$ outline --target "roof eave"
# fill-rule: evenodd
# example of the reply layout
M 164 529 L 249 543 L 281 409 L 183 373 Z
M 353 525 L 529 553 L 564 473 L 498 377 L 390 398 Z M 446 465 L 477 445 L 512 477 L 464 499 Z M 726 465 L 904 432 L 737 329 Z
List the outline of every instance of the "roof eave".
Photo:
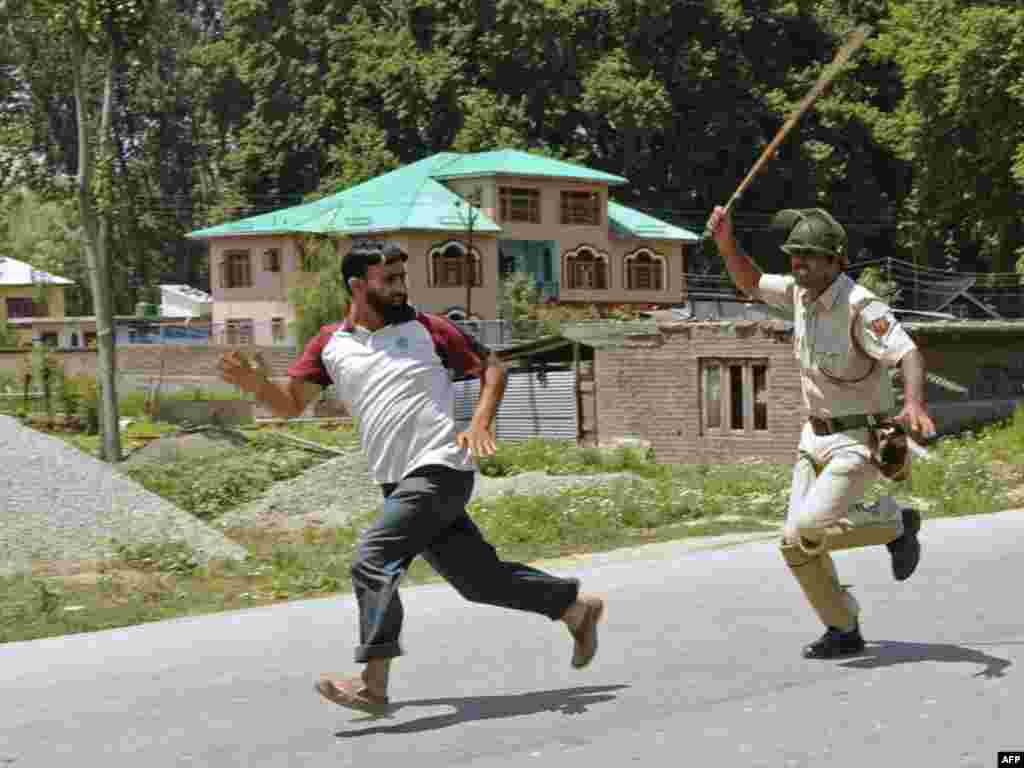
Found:
M 593 183 L 605 184 L 609 186 L 620 186 L 629 182 L 628 180 L 620 177 L 614 177 L 610 179 L 600 179 L 562 175 L 542 174 L 526 172 L 506 171 L 489 171 L 485 172 L 471 171 L 473 172 L 442 174 L 432 175 L 431 178 L 440 181 L 455 179 L 486 178 L 499 177 L 547 179 L 552 180 L 572 181 L 580 183 Z

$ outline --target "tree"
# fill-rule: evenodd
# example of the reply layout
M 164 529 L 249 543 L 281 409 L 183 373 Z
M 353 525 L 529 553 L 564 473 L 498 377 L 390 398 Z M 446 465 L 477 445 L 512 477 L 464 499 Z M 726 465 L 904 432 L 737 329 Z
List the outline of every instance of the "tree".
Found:
M 457 217 L 464 227 L 467 234 L 467 243 L 465 254 L 463 275 L 466 285 L 466 297 L 465 316 L 468 321 L 471 317 L 471 293 L 476 269 L 474 260 L 473 245 L 474 229 L 479 218 L 480 214 L 476 206 L 481 202 L 477 199 L 470 199 L 466 200 L 458 200 L 455 204 Z
M 75 285 L 65 289 L 65 314 L 69 316 L 91 315 L 91 299 L 88 289 L 87 269 L 82 253 L 75 201 L 69 196 L 47 200 L 30 190 L 17 190 L 4 195 L 0 204 L 0 253 L 27 263 L 39 270 L 74 281 Z
M 900 238 L 918 260 L 926 263 L 933 252 L 954 261 L 962 257 L 975 262 L 974 271 L 1013 271 L 1024 236 L 1024 226 L 1019 213 L 1024 205 L 1024 9 L 944 0 L 902 0 L 892 3 L 891 15 L 873 47 L 878 56 L 895 63 L 902 78 L 903 95 L 894 109 L 875 118 L 875 136 L 914 167 L 913 183 L 902 204 Z
M 47 35 L 47 47 L 68 52 L 67 79 L 59 85 L 63 93 L 70 91 L 73 99 L 75 134 L 73 149 L 76 156 L 75 195 L 97 324 L 98 372 L 102 392 L 101 413 L 103 425 L 102 458 L 112 462 L 121 460 L 121 451 L 116 383 L 116 350 L 113 332 L 113 300 L 111 280 L 110 237 L 116 151 L 112 141 L 112 127 L 117 86 L 116 77 L 147 30 L 154 0 L 13 0 L 14 12 L 29 22 L 35 32 Z
M 344 283 L 340 267 L 340 260 L 334 244 L 326 238 L 308 237 L 299 243 L 308 263 L 316 268 L 316 277 L 307 284 L 293 289 L 289 298 L 295 308 L 296 319 L 291 328 L 300 349 L 326 325 L 341 322 L 347 315 L 351 297 Z

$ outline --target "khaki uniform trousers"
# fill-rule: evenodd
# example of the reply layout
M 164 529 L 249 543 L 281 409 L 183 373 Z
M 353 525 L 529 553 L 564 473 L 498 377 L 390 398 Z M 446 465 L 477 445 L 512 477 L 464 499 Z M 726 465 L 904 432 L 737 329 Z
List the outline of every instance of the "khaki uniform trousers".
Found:
M 877 506 L 868 509 L 861 502 L 868 487 L 882 476 L 871 460 L 868 429 L 861 429 L 821 436 L 815 434 L 809 424 L 805 424 L 801 436 L 797 461 L 793 470 L 789 509 L 784 529 L 782 553 L 812 607 L 826 626 L 849 630 L 857 624 L 859 606 L 846 587 L 841 585 L 830 553 L 834 551 L 889 543 L 903 534 L 902 512 L 890 496 L 883 497 Z

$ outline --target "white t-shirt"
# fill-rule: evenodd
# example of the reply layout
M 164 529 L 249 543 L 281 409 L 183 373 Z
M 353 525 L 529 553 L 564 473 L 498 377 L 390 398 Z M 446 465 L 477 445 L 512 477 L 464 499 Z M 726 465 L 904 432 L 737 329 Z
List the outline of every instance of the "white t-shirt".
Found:
M 444 317 L 419 313 L 410 307 L 408 318 L 372 332 L 347 322 L 324 327 L 307 345 L 300 360 L 288 370 L 290 377 L 314 381 L 322 386 L 333 384 L 340 400 L 359 423 L 362 444 L 375 483 L 396 483 L 417 468 L 429 465 L 441 465 L 464 471 L 475 471 L 476 465 L 468 450 L 456 446 L 453 374 L 457 377 L 482 374 L 490 351 Z

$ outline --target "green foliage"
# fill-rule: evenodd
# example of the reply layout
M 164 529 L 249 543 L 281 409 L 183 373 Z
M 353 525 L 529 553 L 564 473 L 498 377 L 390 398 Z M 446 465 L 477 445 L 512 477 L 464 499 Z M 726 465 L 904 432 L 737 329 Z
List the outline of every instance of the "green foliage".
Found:
M 533 277 L 526 273 L 516 272 L 502 280 L 500 299 L 500 313 L 502 318 L 513 322 L 529 319 L 532 309 L 540 300 L 540 292 Z
M 91 314 L 86 266 L 79 239 L 77 211 L 67 189 L 46 198 L 27 189 L 18 189 L 3 195 L 0 204 L 4 225 L 0 230 L 0 255 L 6 255 L 29 264 L 41 271 L 74 281 L 76 285 L 64 287 L 65 314 L 71 316 Z M 37 286 L 35 300 L 44 305 L 49 297 L 47 283 L 39 282 Z
M 525 96 L 517 101 L 506 95 L 482 88 L 473 88 L 458 98 L 464 121 L 453 142 L 452 150 L 458 152 L 481 152 L 496 149 L 528 149 L 529 123 L 526 108 L 527 102 Z
M 299 286 L 292 290 L 290 298 L 296 309 L 296 320 L 290 326 L 300 348 L 304 347 L 307 341 L 315 336 L 324 325 L 341 322 L 348 313 L 350 296 L 342 278 L 340 258 L 335 252 L 333 245 L 327 241 L 311 241 L 305 247 L 311 252 L 311 261 L 318 269 L 316 280 L 305 286 Z
M 879 267 L 873 266 L 869 266 L 862 271 L 860 276 L 857 281 L 858 283 L 874 293 L 880 298 L 889 303 L 894 302 L 899 288 L 898 284 L 894 281 L 886 279 Z
M 875 134 L 881 142 L 915 166 L 914 181 L 904 200 L 900 228 L 903 244 L 917 254 L 939 253 L 954 260 L 962 251 L 977 253 L 994 271 L 1013 271 L 1024 230 L 1017 212 L 1024 201 L 1024 18 L 1024 10 L 948 0 L 904 0 L 895 4 L 873 49 L 882 60 L 894 62 L 902 79 L 902 97 L 895 109 L 875 117 Z
M 149 490 L 171 501 L 181 508 L 205 520 L 212 520 L 227 510 L 255 499 L 275 482 L 292 478 L 323 460 L 311 452 L 283 445 L 269 437 L 255 435 L 250 445 L 238 448 L 212 462 L 208 457 L 187 458 L 168 464 L 140 464 L 126 469 L 126 473 Z
M 0 349 L 5 348 L 16 348 L 18 345 L 18 335 L 14 327 L 5 319 L 0 322 Z
M 327 157 L 326 180 L 321 183 L 320 190 L 321 194 L 332 194 L 357 185 L 363 182 L 397 168 L 400 164 L 395 154 L 387 147 L 387 132 L 366 118 L 352 125 L 340 142 L 328 149 Z
M 32 364 L 34 372 L 34 378 L 39 382 L 42 391 L 45 410 L 48 416 L 52 418 L 53 414 L 53 399 L 54 387 L 60 374 L 58 372 L 58 364 L 50 350 L 44 345 L 35 345 L 32 349 Z
M 494 455 L 483 457 L 479 460 L 481 474 L 493 477 L 503 477 L 531 471 L 543 471 L 557 475 L 631 471 L 646 477 L 664 477 L 667 468 L 648 463 L 642 451 L 631 448 L 603 449 L 578 447 L 574 442 L 532 439 L 524 441 L 504 441 L 499 443 L 498 451 Z
M 62 367 L 57 370 L 58 392 L 62 410 L 66 417 L 72 418 L 77 416 L 83 400 L 83 395 L 76 377 L 66 375 Z
M 115 541 L 114 546 L 117 559 L 138 570 L 178 574 L 192 574 L 200 565 L 198 553 L 185 542 L 127 544 Z

